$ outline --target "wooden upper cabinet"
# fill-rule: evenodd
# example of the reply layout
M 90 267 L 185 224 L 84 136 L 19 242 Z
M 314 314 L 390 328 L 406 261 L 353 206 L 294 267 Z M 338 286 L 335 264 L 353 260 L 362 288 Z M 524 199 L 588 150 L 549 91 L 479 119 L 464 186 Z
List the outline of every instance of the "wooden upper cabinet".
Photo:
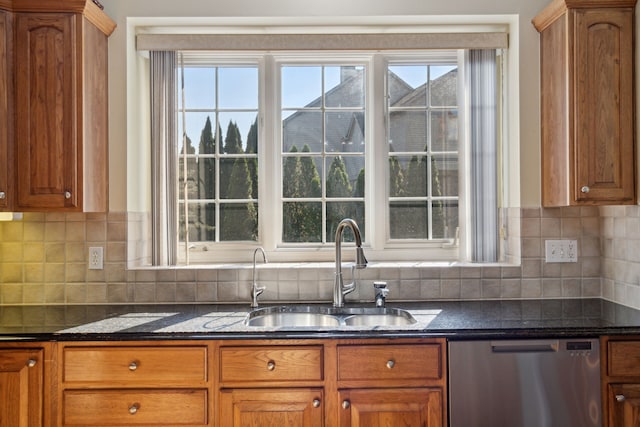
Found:
M 605 3 L 593 0 L 554 0 L 532 21 L 540 33 L 541 71 L 542 183 L 542 206 L 635 204 L 636 200 L 635 181 L 634 20 L 635 0 L 618 0 Z
M 10 142 L 13 139 L 11 131 L 13 127 L 12 115 L 10 110 L 12 95 L 13 82 L 9 59 L 11 55 L 11 14 L 0 10 L 0 210 L 4 210 L 8 208 L 11 201 L 12 194 L 9 188 L 9 165 L 11 156 L 10 149 Z
M 67 4 L 21 0 L 14 0 L 10 13 L 13 19 L 14 50 L 12 68 L 15 74 L 15 89 L 13 99 L 14 122 L 13 159 L 10 165 L 9 187 L 10 202 L 5 208 L 20 211 L 108 211 L 108 195 L 107 38 L 115 26 L 91 0 L 86 0 L 86 9 L 78 9 L 85 1 L 72 0 Z

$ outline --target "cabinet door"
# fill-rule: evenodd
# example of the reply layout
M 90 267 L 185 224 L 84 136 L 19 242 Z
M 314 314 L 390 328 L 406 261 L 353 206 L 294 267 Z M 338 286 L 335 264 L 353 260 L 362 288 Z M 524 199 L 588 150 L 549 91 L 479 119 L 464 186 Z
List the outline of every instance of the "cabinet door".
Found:
M 579 202 L 628 202 L 634 199 L 635 192 L 634 165 L 634 123 L 633 82 L 634 56 L 633 33 L 633 10 L 615 10 L 596 9 L 575 11 L 574 80 L 575 94 L 575 123 L 574 146 L 576 170 L 573 186 L 574 199 Z
M 418 426 L 431 427 L 444 425 L 443 402 L 442 390 L 437 388 L 416 388 L 412 389 L 368 389 L 340 390 L 340 396 L 341 408 L 339 413 L 340 427 L 389 427 Z
M 33 427 L 42 426 L 43 388 L 43 350 L 11 350 L 0 350 L 0 427 Z
M 15 15 L 16 64 L 16 94 L 15 98 L 16 118 L 15 126 L 16 138 L 15 151 L 17 170 L 17 208 L 73 208 L 78 206 L 78 161 L 81 156 L 77 149 L 76 117 L 79 100 L 74 82 L 82 76 L 76 76 L 75 32 L 76 22 L 73 14 L 35 14 L 19 13 Z
M 11 139 L 10 130 L 13 126 L 9 108 L 10 104 L 10 93 L 9 89 L 12 85 L 9 60 L 10 56 L 10 42 L 9 37 L 10 33 L 9 18 L 10 14 L 0 11 L 0 210 L 6 210 L 9 206 L 9 171 L 14 169 L 8 167 L 9 163 L 9 142 Z
M 322 389 L 222 389 L 220 395 L 219 427 L 238 427 L 249 426 L 272 427 L 292 426 L 303 427 L 324 427 L 324 414 L 323 393 Z
M 640 384 L 610 384 L 608 393 L 609 419 L 609 427 L 631 427 L 640 425 Z

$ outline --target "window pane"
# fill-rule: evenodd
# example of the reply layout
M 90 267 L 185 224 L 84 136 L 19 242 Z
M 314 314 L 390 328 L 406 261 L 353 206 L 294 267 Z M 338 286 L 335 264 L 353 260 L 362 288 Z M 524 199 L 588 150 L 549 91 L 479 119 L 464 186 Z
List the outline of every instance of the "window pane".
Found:
M 322 168 L 322 157 L 311 157 L 289 156 L 284 158 L 283 163 L 283 197 L 288 198 L 320 198 L 322 194 L 321 179 L 318 171 Z
M 357 202 L 331 202 L 327 203 L 327 225 L 326 229 L 328 242 L 335 242 L 335 235 L 338 225 L 342 219 L 351 218 L 357 223 L 361 233 L 362 240 L 365 241 L 365 229 L 364 206 L 364 202 Z M 353 233 L 348 228 L 343 235 L 343 241 L 354 241 Z
M 198 112 L 185 112 L 185 123 L 183 128 L 183 124 L 182 113 L 178 119 L 178 131 L 180 136 L 179 141 L 179 152 L 182 153 L 184 145 L 182 138 L 183 129 L 186 129 L 187 141 L 186 139 L 187 153 L 215 153 L 215 123 L 216 117 L 214 113 Z
M 218 69 L 219 89 L 219 108 L 224 109 L 258 109 L 258 69 L 255 67 L 221 67 Z
M 319 108 L 322 91 L 322 67 L 316 66 L 286 66 L 281 68 L 282 96 L 282 108 L 296 108 L 314 105 Z
M 282 238 L 284 243 L 303 242 L 322 242 L 322 203 L 316 202 L 285 202 L 283 205 L 283 234 Z
M 326 113 L 326 121 L 325 138 L 327 143 L 326 152 L 364 152 L 364 139 L 365 135 L 364 112 L 344 112 Z
M 211 241 L 215 240 L 215 205 L 212 203 L 195 203 L 188 206 L 188 225 L 189 241 L 194 242 Z M 186 233 L 186 229 L 184 207 L 184 202 L 179 203 L 179 237 L 180 241 L 185 241 Z
M 215 159 L 211 158 L 201 158 L 197 159 L 192 157 L 187 159 L 187 196 L 189 200 L 200 199 L 213 199 L 215 196 Z M 180 199 L 184 199 L 184 183 L 183 178 L 184 170 L 183 168 L 184 162 L 181 157 L 179 160 L 180 195 Z
M 431 66 L 430 75 L 431 73 L 430 92 L 431 95 L 430 106 L 454 106 L 458 105 L 457 98 L 457 66 Z
M 428 73 L 428 66 L 424 65 L 396 65 L 394 66 L 389 66 L 388 81 L 388 88 L 392 105 L 396 106 L 400 105 L 405 106 L 427 106 L 426 85 Z
M 325 67 L 325 95 L 326 93 L 325 105 L 330 108 L 339 107 L 345 108 L 350 107 L 363 107 L 365 98 L 364 93 L 364 67 L 360 66 L 338 66 L 334 67 Z
M 434 201 L 432 209 L 433 215 L 433 239 L 454 239 L 458 225 L 458 201 Z
M 418 112 L 408 111 L 395 111 L 390 114 L 390 152 L 409 152 L 424 151 L 427 147 L 427 114 L 423 111 Z
M 458 114 L 457 110 L 437 110 L 431 112 L 431 139 L 432 151 L 457 151 L 459 146 L 458 142 L 459 138 L 458 131 Z
M 225 158 L 220 160 L 220 199 L 234 199 L 247 200 L 251 199 L 253 183 L 250 169 L 248 159 L 244 157 L 237 158 Z
M 244 153 L 247 149 L 247 141 L 252 128 L 256 122 L 256 112 L 227 112 L 219 114 L 220 125 L 223 138 L 223 143 L 221 147 L 221 153 L 228 154 L 235 154 Z
M 257 239 L 258 207 L 256 203 L 228 203 L 220 205 L 220 220 L 221 224 L 220 237 L 220 241 L 254 241 Z
M 428 201 L 406 201 L 402 202 L 390 202 L 390 235 L 391 239 L 426 239 L 429 237 L 428 232 Z
M 215 68 L 207 67 L 185 67 L 184 72 L 184 81 L 185 101 L 187 109 L 213 109 L 216 107 L 215 72 Z
M 414 156 L 393 156 L 390 160 L 390 197 L 428 197 L 428 157 L 424 155 L 416 155 Z
M 311 152 L 323 152 L 323 117 L 322 112 L 298 111 L 283 119 L 283 152 L 291 152 L 295 146 L 296 151 L 301 151 L 306 145 Z
M 326 159 L 327 176 L 326 181 L 326 196 L 333 198 L 337 197 L 341 198 L 362 197 L 355 193 L 363 193 L 363 188 L 364 182 L 360 182 L 360 187 L 358 187 L 358 179 L 365 179 L 359 175 L 364 169 L 364 156 L 328 156 Z
M 435 197 L 447 196 L 452 197 L 457 197 L 459 193 L 458 190 L 459 175 L 458 166 L 458 157 L 454 155 L 448 155 L 446 156 L 433 156 L 431 163 L 432 185 L 432 195 Z

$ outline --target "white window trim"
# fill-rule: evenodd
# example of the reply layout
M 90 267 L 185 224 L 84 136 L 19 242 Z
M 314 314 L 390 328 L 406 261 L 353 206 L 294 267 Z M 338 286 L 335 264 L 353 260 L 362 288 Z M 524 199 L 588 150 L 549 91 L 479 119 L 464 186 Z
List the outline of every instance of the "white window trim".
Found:
M 136 34 L 161 33 L 165 34 L 198 33 L 205 29 L 212 33 L 247 32 L 248 27 L 259 33 L 267 28 L 272 28 L 281 33 L 298 33 L 302 31 L 309 33 L 332 33 L 384 32 L 393 29 L 402 28 L 406 31 L 419 32 L 438 32 L 455 31 L 466 33 L 495 31 L 508 33 L 511 44 L 507 63 L 508 79 L 505 86 L 506 97 L 504 108 L 508 113 L 504 121 L 505 141 L 504 154 L 508 161 L 503 180 L 505 184 L 504 195 L 505 206 L 519 206 L 519 169 L 518 48 L 518 17 L 514 15 L 484 16 L 454 16 L 370 17 L 355 24 L 352 18 L 303 18 L 297 17 L 275 18 L 127 18 L 127 66 L 128 72 L 127 99 L 128 131 L 127 158 L 129 175 L 127 200 L 128 211 L 149 212 L 149 179 L 139 165 L 148 166 L 148 160 L 143 148 L 148 147 L 148 131 L 132 124 L 145 123 L 144 119 L 148 116 L 148 108 L 140 94 L 145 92 L 145 70 L 148 66 L 143 55 L 139 55 L 136 48 Z M 371 231 L 376 226 L 367 220 L 367 235 L 371 246 L 367 253 L 371 259 L 385 261 L 422 261 L 414 248 L 390 251 L 379 251 L 381 240 L 387 238 Z M 303 252 L 298 248 L 282 248 L 268 255 L 272 261 L 284 261 L 309 260 L 311 252 L 314 261 L 331 261 L 334 253 L 332 248 L 313 249 Z M 230 244 L 227 248 L 231 256 L 226 260 L 216 258 L 216 262 L 248 262 L 247 247 Z M 464 251 L 454 258 L 445 254 L 455 250 L 444 248 L 441 257 L 427 257 L 433 261 L 466 261 Z M 371 206 L 387 208 L 385 198 L 370 194 L 372 185 L 367 185 L 367 192 L 372 201 Z M 375 155 L 367 158 L 383 170 L 388 169 L 383 164 L 387 157 Z M 260 179 L 260 194 L 269 195 L 265 179 Z M 378 121 L 368 126 L 375 132 L 380 132 L 383 124 Z M 261 230 L 265 230 L 265 214 L 259 216 Z M 368 120 L 373 122 L 373 114 L 368 114 Z M 265 242 L 269 241 L 267 236 L 259 236 Z M 144 144 L 133 143 L 143 140 Z M 461 224 L 465 221 L 461 215 Z

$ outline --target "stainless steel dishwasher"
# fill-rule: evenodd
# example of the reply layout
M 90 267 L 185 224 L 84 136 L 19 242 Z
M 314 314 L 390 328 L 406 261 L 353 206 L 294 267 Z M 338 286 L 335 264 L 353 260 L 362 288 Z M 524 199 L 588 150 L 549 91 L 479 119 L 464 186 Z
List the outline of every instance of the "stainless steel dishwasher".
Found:
M 601 426 L 601 417 L 599 341 L 595 339 L 556 339 L 528 340 L 506 340 L 450 341 L 449 346 L 449 414 L 451 427 L 556 427 L 578 427 Z

